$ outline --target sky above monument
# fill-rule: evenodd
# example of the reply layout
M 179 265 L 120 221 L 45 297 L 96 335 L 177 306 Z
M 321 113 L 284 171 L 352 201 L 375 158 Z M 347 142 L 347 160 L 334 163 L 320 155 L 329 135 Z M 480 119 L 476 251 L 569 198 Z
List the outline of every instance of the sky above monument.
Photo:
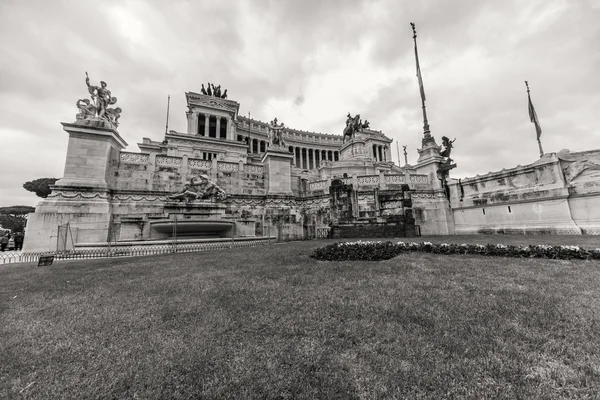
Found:
M 416 75 L 411 22 L 415 22 L 431 132 L 439 144 L 443 135 L 456 139 L 452 157 L 458 165 L 451 177 L 462 178 L 531 163 L 540 158 L 533 125 L 529 120 L 525 80 L 529 81 L 532 97 L 542 128 L 542 144 L 546 154 L 566 148 L 576 152 L 600 147 L 600 0 L 460 1 L 338 0 L 224 1 L 115 1 L 5 0 L 0 3 L 0 135 L 1 141 L 0 206 L 37 204 L 40 199 L 21 188 L 24 182 L 42 177 L 62 177 L 68 140 L 59 122 L 74 122 L 77 99 L 88 97 L 84 74 L 87 70 L 94 85 L 104 79 L 123 110 L 119 132 L 128 143 L 127 151 L 137 151 L 143 136 L 159 141 L 164 137 L 167 95 L 171 95 L 169 129 L 186 132 L 185 91 L 197 91 L 209 81 L 228 89 L 229 99 L 240 102 L 240 114 L 267 122 L 276 117 L 290 127 L 315 132 L 341 134 L 348 111 L 370 121 L 372 129 L 381 130 L 393 140 L 393 159 L 397 161 L 396 142 L 407 147 L 409 163 L 416 163 L 423 127 L 421 104 Z

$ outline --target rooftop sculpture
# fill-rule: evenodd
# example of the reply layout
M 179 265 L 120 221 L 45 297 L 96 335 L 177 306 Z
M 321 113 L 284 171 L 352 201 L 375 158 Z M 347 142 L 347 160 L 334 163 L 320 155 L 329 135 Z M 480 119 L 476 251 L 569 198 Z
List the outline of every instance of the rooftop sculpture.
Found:
M 225 89 L 222 93 L 221 89 L 221 85 L 215 86 L 209 82 L 208 81 L 207 88 L 204 87 L 204 84 L 202 84 L 201 91 L 202 94 L 210 96 L 218 97 L 220 98 L 227 99 L 227 89 Z
M 88 124 L 92 121 L 96 121 L 110 124 L 114 128 L 118 127 L 120 115 L 123 110 L 119 107 L 114 108 L 108 107 L 117 103 L 117 98 L 112 96 L 111 92 L 107 87 L 107 83 L 103 81 L 100 82 L 100 86 L 91 85 L 87 71 L 86 73 L 86 83 L 91 99 L 79 99 L 76 104 L 79 112 L 76 116 L 77 122 Z
M 269 147 L 278 147 L 285 148 L 286 146 L 285 142 L 283 137 L 284 123 L 278 124 L 276 117 L 274 120 L 269 123 L 268 127 Z
M 343 131 L 343 141 L 345 141 L 347 135 L 350 139 L 354 137 L 355 133 L 361 131 L 365 129 L 370 129 L 370 124 L 368 120 L 363 123 L 360 117 L 360 113 L 353 117 L 348 113 L 346 122 L 346 126 Z

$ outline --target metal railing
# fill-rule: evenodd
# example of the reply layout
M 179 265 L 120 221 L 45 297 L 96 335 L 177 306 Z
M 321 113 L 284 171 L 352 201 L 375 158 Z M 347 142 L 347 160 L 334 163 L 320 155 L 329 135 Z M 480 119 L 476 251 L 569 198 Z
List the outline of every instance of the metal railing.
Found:
M 41 256 L 54 255 L 54 260 L 67 260 L 86 259 L 139 256 L 167 254 L 174 253 L 194 252 L 253 247 L 268 244 L 274 242 L 274 238 L 267 237 L 253 240 L 233 241 L 232 240 L 213 242 L 189 243 L 179 243 L 155 245 L 143 245 L 104 247 L 68 250 L 52 252 L 6 252 L 0 253 L 0 264 L 18 263 L 27 262 L 37 262 Z

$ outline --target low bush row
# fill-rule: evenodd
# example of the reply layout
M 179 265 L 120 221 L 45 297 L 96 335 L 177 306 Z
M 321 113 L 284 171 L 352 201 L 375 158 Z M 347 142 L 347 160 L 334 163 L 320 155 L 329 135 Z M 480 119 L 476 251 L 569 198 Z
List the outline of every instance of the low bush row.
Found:
M 526 258 L 568 259 L 600 260 L 600 249 L 585 249 L 575 246 L 528 245 L 524 246 L 505 245 L 499 244 L 495 245 L 489 244 L 485 245 L 477 244 L 434 244 L 430 242 L 400 242 L 396 243 L 377 241 L 358 241 L 356 242 L 337 242 L 317 249 L 311 254 L 312 258 L 330 261 L 361 260 L 373 261 L 390 259 L 405 251 L 413 251 L 440 254 L 462 254 L 492 256 Z

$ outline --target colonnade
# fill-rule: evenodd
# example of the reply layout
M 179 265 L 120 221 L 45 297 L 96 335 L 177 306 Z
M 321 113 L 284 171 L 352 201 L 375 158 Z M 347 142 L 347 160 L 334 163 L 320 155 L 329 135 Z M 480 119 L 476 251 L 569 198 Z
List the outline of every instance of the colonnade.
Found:
M 309 148 L 298 146 L 289 146 L 289 151 L 294 154 L 293 162 L 296 167 L 303 169 L 312 169 L 319 168 L 323 161 L 339 161 L 339 151 L 335 150 L 329 150 Z
M 386 146 L 373 144 L 372 149 L 372 158 L 376 161 L 380 162 L 383 161 L 387 161 L 387 159 L 388 147 Z
M 322 165 L 322 161 L 339 161 L 339 151 L 335 150 L 330 150 L 310 148 L 299 146 L 289 146 L 288 148 L 289 152 L 293 154 L 293 165 L 299 168 L 306 169 L 313 169 L 318 168 Z M 237 141 L 247 143 L 249 147 L 249 153 L 254 154 L 258 154 L 266 152 L 268 145 L 267 141 L 256 138 L 252 139 L 243 135 L 237 135 Z
M 220 116 L 207 114 L 208 113 L 194 113 L 189 117 L 188 124 L 188 131 L 193 134 L 197 134 L 201 136 L 216 138 L 227 139 L 228 131 L 230 128 L 228 118 Z

